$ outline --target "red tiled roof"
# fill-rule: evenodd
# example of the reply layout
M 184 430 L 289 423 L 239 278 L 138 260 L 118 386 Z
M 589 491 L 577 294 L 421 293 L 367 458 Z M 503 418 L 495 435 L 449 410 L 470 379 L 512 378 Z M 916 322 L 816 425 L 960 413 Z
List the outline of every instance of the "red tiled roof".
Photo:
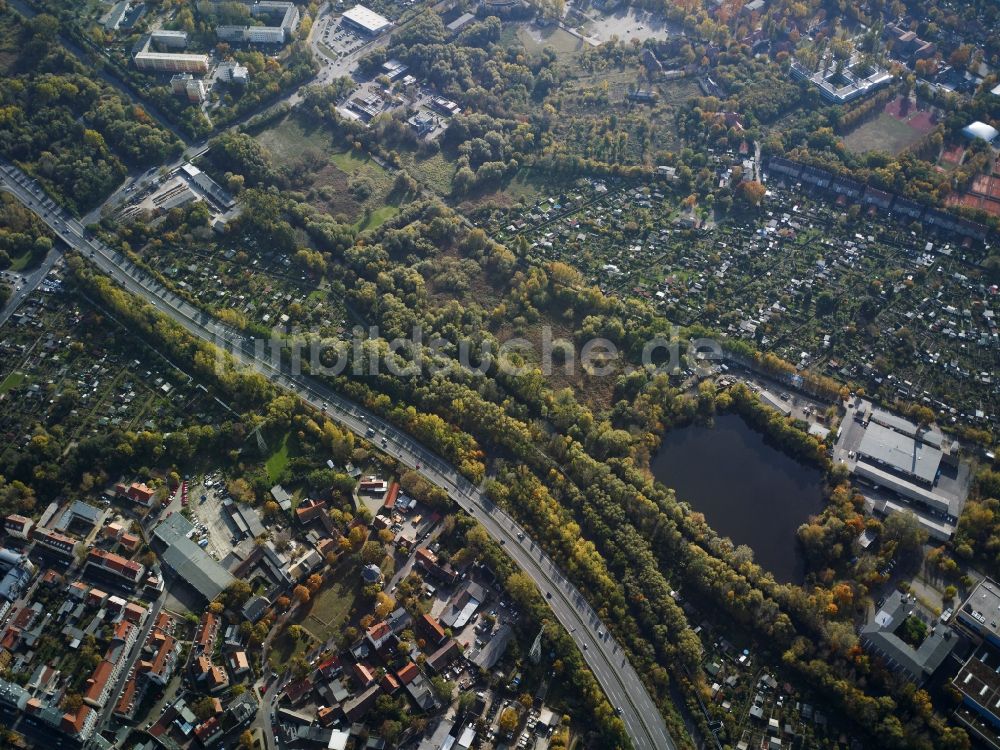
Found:
M 102 660 L 97 666 L 87 682 L 87 689 L 82 697 L 86 700 L 98 701 L 101 693 L 104 689 L 111 675 L 113 667 L 112 663 L 106 660 Z
M 401 684 L 405 685 L 410 683 L 419 673 L 419 669 L 414 662 L 410 662 L 401 669 L 396 671 L 397 676 Z
M 31 519 L 18 514 L 10 514 L 5 519 L 5 526 L 8 528 L 15 528 L 21 530 L 27 525 L 31 523 Z
M 124 714 L 128 713 L 129 707 L 133 700 L 137 689 L 137 682 L 134 676 L 127 680 L 124 688 L 121 693 L 115 708 L 115 712 Z
M 62 730 L 67 733 L 73 735 L 78 734 L 83 728 L 89 715 L 92 710 L 89 706 L 84 705 L 79 708 L 75 714 L 67 713 L 62 716 Z
M 207 647 L 214 638 L 216 621 L 215 616 L 210 612 L 206 611 L 203 615 L 199 627 L 196 642 L 200 645 Z
M 176 641 L 172 635 L 157 633 L 154 643 L 157 647 L 156 653 L 150 665 L 149 670 L 154 674 L 159 675 L 163 673 L 167 657 L 174 648 Z
M 142 618 L 146 612 L 146 608 L 130 601 L 124 608 L 124 616 L 130 619 L 134 618 L 137 620 Z
M 394 481 L 390 486 L 383 505 L 388 508 L 394 508 L 399 491 L 400 487 L 399 483 Z
M 204 740 L 209 737 L 217 731 L 219 725 L 219 721 L 216 717 L 212 717 L 207 720 L 196 727 L 194 731 L 195 734 L 199 740 Z
M 196 670 L 199 675 L 202 675 L 208 673 L 212 667 L 210 659 L 205 655 L 200 655 L 196 660 Z
M 359 663 L 353 664 L 353 672 L 358 681 L 365 685 L 371 683 L 374 678 L 371 672 L 366 665 Z
M 132 631 L 132 624 L 126 620 L 122 620 L 116 625 L 115 630 L 114 637 L 120 640 L 126 640 L 131 629 Z
M 228 678 L 224 670 L 218 666 L 212 666 L 207 677 L 210 686 L 215 687 L 219 687 L 228 684 Z
M 307 678 L 292 683 L 287 686 L 285 692 L 286 696 L 290 702 L 294 704 L 311 690 L 313 686 L 311 680 Z
M 421 621 L 422 625 L 440 640 L 444 638 L 446 634 L 443 628 L 437 620 L 427 613 L 421 615 Z
M 1 646 L 8 651 L 13 651 L 19 641 L 21 632 L 18 628 L 8 627 L 0 641 L 0 646 Z
M 143 483 L 132 483 L 126 490 L 126 494 L 130 499 L 146 503 L 148 502 L 155 493 L 154 490 Z
M 44 528 L 36 528 L 33 532 L 33 536 L 36 541 L 40 541 L 59 548 L 72 548 L 76 543 L 76 539 L 52 530 Z
M 143 568 L 141 564 L 123 557 L 119 555 L 96 548 L 91 550 L 88 555 L 88 563 L 94 564 L 119 574 L 125 575 L 134 579 L 139 575 Z

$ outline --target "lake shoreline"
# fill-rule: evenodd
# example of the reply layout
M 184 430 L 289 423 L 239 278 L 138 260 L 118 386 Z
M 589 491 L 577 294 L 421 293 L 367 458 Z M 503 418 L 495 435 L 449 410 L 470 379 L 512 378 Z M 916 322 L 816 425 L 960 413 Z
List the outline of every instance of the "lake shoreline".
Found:
M 703 514 L 708 524 L 721 536 L 730 538 L 735 545 L 745 544 L 754 551 L 754 561 L 772 573 L 776 581 L 799 584 L 805 581 L 806 563 L 796 533 L 799 526 L 824 508 L 824 472 L 788 454 L 765 432 L 758 429 L 737 413 L 724 413 L 715 416 L 711 423 L 696 422 L 667 431 L 648 468 L 657 481 L 674 490 L 679 501 L 687 502 L 692 510 Z

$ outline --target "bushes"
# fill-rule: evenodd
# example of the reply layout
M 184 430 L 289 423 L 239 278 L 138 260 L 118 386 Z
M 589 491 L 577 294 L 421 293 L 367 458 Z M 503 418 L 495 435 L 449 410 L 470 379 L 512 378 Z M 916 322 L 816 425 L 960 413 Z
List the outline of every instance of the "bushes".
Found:
M 174 136 L 156 125 L 142 109 L 124 102 L 110 87 L 98 82 L 60 48 L 55 38 L 55 28 L 35 20 L 23 27 L 10 11 L 0 13 L 3 22 L 20 26 L 21 52 L 18 68 L 27 72 L 0 77 L 0 154 L 20 164 L 39 179 L 71 212 L 82 213 L 97 204 L 123 180 L 129 167 L 143 167 L 159 163 L 180 150 L 181 145 Z

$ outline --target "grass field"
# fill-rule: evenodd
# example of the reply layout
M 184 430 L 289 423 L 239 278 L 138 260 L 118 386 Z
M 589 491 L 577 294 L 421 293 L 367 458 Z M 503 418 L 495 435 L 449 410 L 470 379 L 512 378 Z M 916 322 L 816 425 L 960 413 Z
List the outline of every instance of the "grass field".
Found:
M 505 184 L 498 189 L 477 193 L 462 201 L 457 205 L 462 212 L 470 212 L 486 204 L 511 207 L 523 199 L 526 204 L 534 203 L 542 193 L 544 188 L 554 186 L 552 180 L 534 170 L 522 168 Z
M 368 165 L 372 165 L 381 171 L 381 168 L 374 164 L 370 158 L 352 149 L 348 151 L 335 151 L 330 156 L 332 163 L 337 166 L 340 170 L 348 174 L 354 174 L 362 170 Z
M 267 460 L 265 465 L 268 472 L 269 477 L 272 482 L 277 482 L 278 479 L 288 466 L 289 458 L 289 437 L 290 433 L 285 433 L 282 437 L 280 444 Z
M 277 635 L 271 643 L 268 658 L 272 668 L 280 674 L 283 674 L 289 663 L 296 656 L 305 653 L 309 645 L 309 638 L 305 635 L 297 640 L 293 640 L 285 631 Z
M 386 204 L 368 213 L 367 217 L 363 216 L 353 225 L 360 231 L 376 228 L 399 212 L 399 206 L 391 204 Z
M 14 272 L 22 272 L 29 268 L 32 268 L 39 265 L 44 257 L 42 253 L 36 254 L 34 251 L 30 250 L 22 254 L 11 259 L 11 263 L 8 270 Z
M 537 54 L 547 47 L 552 48 L 560 59 L 574 56 L 582 49 L 584 42 L 577 37 L 565 30 L 554 25 L 544 29 L 540 29 L 533 25 L 519 25 L 517 29 L 517 38 L 529 54 Z
M 397 150 L 403 166 L 407 171 L 441 196 L 448 196 L 451 192 L 451 186 L 452 178 L 455 172 L 455 162 L 446 153 L 439 151 L 423 158 L 413 149 L 400 146 Z
M 367 155 L 351 149 L 345 149 L 343 144 L 326 126 L 313 126 L 292 114 L 255 137 L 269 151 L 276 166 L 287 165 L 308 159 L 310 166 L 309 172 L 312 188 L 310 202 L 332 215 L 353 224 L 358 230 L 373 229 L 399 211 L 397 196 L 392 196 L 393 176 Z M 352 191 L 351 187 L 360 181 L 367 186 L 367 197 Z
M 334 146 L 331 133 L 323 127 L 305 125 L 299 117 L 288 116 L 275 126 L 260 133 L 256 138 L 271 154 L 275 163 L 279 165 L 294 160 L 310 147 L 326 152 Z
M 844 142 L 848 149 L 856 153 L 862 153 L 872 151 L 883 151 L 893 154 L 897 154 L 919 140 L 923 134 L 918 130 L 904 122 L 883 112 L 878 117 L 863 124 L 844 137 Z
M 356 558 L 342 561 L 332 575 L 337 579 L 335 583 L 316 594 L 311 601 L 309 614 L 301 624 L 317 638 L 324 641 L 338 634 L 350 617 L 356 599 L 362 588 L 359 562 Z
M 19 371 L 13 371 L 0 382 L 0 394 L 3 394 L 14 388 L 18 387 L 24 383 L 27 379 L 27 376 L 23 373 Z

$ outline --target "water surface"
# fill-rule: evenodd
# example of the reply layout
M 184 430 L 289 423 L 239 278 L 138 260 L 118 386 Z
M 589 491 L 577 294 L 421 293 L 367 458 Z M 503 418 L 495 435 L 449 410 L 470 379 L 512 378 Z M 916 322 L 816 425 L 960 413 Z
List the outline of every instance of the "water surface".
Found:
M 796 529 L 811 516 L 822 510 L 822 476 L 820 470 L 801 463 L 767 442 L 762 434 L 753 430 L 738 415 L 726 414 L 716 417 L 714 426 L 694 425 L 673 430 L 665 434 L 661 447 L 651 462 L 651 470 L 657 480 L 674 489 L 679 500 L 687 501 L 693 509 L 704 514 L 709 525 L 720 535 L 729 537 L 735 544 L 745 544 L 753 549 L 755 561 L 771 572 L 777 581 L 802 583 L 806 566 L 796 538 Z

